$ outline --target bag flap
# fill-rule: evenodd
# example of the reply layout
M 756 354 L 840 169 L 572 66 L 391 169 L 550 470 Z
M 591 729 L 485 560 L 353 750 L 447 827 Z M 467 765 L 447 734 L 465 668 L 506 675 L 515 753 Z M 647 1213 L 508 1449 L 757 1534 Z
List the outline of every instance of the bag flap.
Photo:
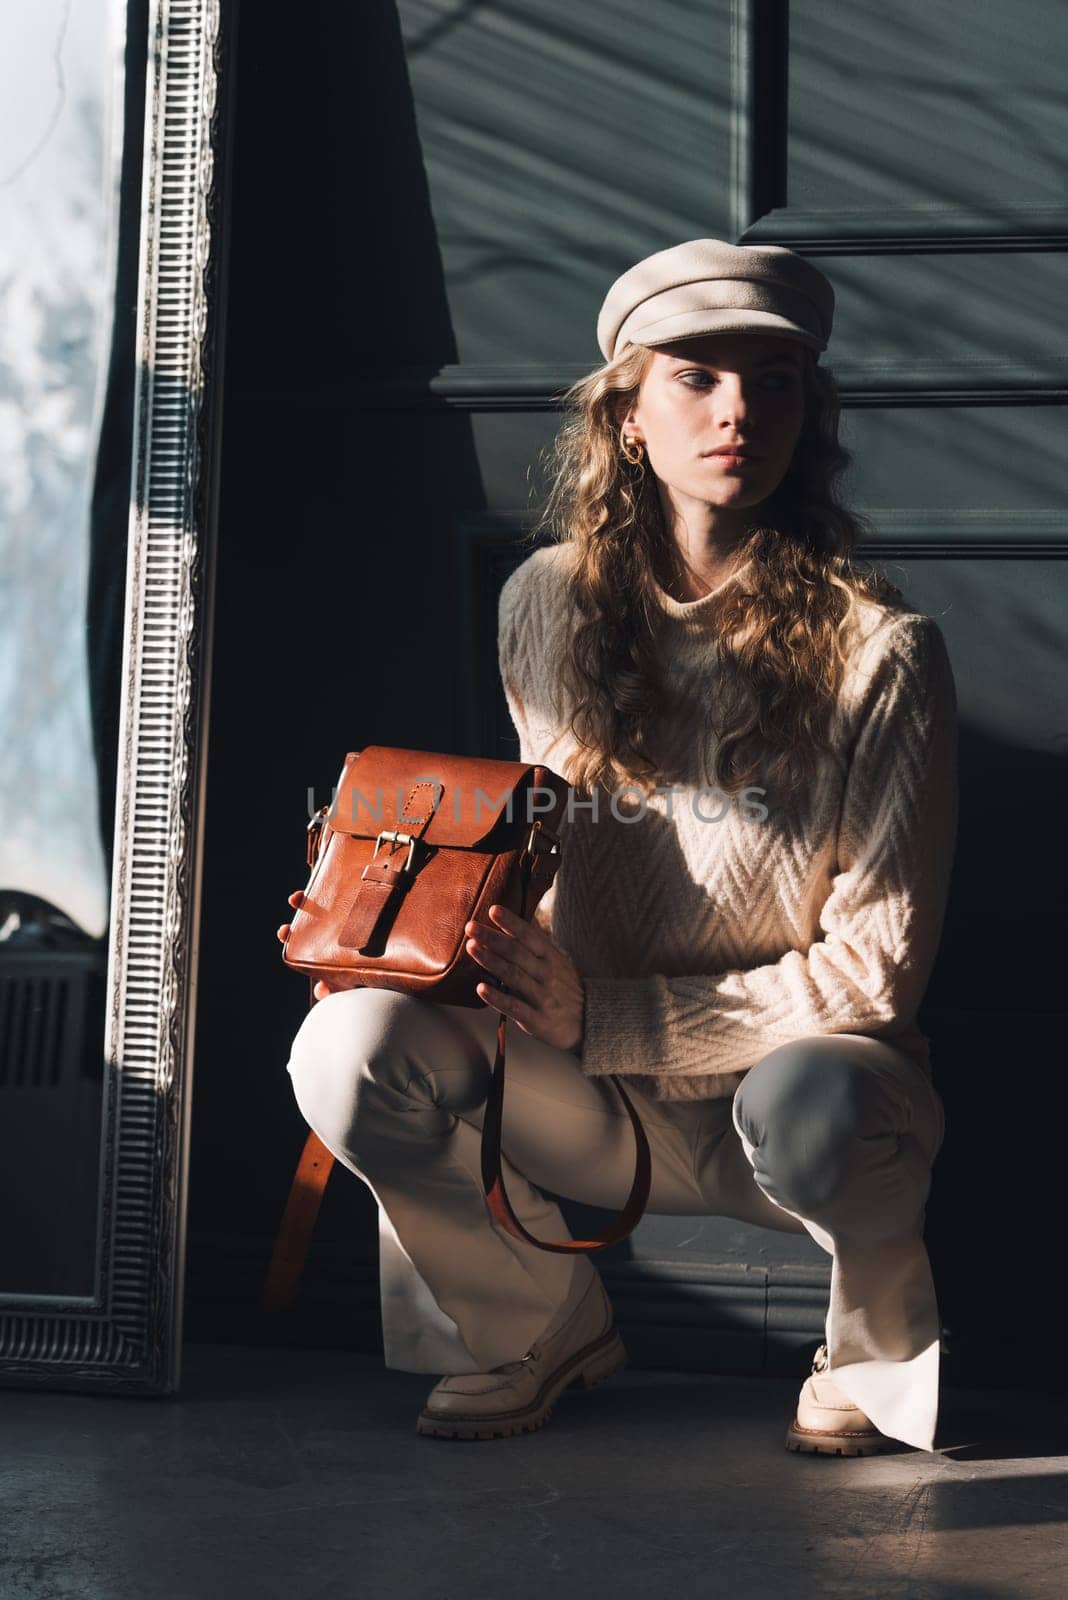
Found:
M 566 782 L 546 769 L 522 762 L 452 755 L 401 748 L 371 745 L 347 754 L 337 788 L 337 796 L 325 819 L 335 831 L 373 840 L 381 829 L 416 834 L 429 845 L 494 849 L 514 848 L 526 835 L 530 822 L 541 816 L 550 828 L 566 793 Z M 551 790 L 556 802 L 551 808 L 546 790 Z M 433 813 L 425 828 L 421 825 L 429 810 Z

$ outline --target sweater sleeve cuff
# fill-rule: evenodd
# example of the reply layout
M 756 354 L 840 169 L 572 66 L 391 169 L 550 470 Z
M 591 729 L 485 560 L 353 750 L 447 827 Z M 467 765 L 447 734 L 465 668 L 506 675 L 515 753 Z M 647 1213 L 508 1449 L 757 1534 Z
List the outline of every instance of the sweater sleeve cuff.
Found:
M 580 1062 L 584 1075 L 651 1072 L 659 1054 L 663 997 L 657 976 L 621 979 L 585 976 L 583 980 L 585 995 L 584 1026 Z

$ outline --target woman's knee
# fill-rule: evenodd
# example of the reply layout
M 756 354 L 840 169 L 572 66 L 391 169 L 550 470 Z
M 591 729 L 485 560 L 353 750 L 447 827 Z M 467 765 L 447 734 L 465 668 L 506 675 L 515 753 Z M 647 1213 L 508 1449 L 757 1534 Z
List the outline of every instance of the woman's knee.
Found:
M 374 1085 L 380 1090 L 403 1096 L 407 1075 L 403 1040 L 406 996 L 392 991 L 356 988 L 330 994 L 310 1008 L 293 1040 L 287 1067 L 299 1107 L 309 1122 L 315 1125 L 323 1120 L 336 1121 L 339 1113 L 349 1118 L 362 1086 Z
M 777 1048 L 749 1070 L 735 1096 L 734 1122 L 755 1150 L 762 1174 L 774 1182 L 777 1197 L 803 1215 L 817 1215 L 833 1198 L 850 1167 L 857 1140 L 880 1130 L 878 1086 L 865 1066 L 843 1054 L 822 1049 L 819 1040 L 803 1040 Z
M 317 1002 L 309 1011 L 295 1037 L 287 1065 L 297 1102 L 308 1123 L 319 1130 L 351 1130 L 363 1108 L 373 1103 L 376 1111 L 403 1112 L 438 1101 L 434 1064 L 441 1068 L 458 1102 L 485 1096 L 486 1082 L 474 1083 L 476 1065 L 488 1077 L 485 1062 L 462 1063 L 448 1047 L 449 1040 L 432 1038 L 444 1025 L 432 1001 L 395 991 L 363 987 L 334 993 Z

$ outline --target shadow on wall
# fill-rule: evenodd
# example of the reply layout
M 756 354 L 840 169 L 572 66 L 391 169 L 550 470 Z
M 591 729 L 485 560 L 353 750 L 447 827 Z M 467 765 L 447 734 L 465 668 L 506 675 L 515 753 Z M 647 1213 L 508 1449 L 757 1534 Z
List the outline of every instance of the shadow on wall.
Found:
M 1061 1158 L 1054 1141 L 1068 1118 L 1068 1084 L 1064 1075 L 1063 896 L 1055 893 L 1055 863 L 1063 860 L 1062 828 L 1068 799 L 1064 753 L 1014 750 L 961 727 L 961 824 L 952 895 L 938 967 L 929 990 L 922 1020 L 932 1039 L 935 1078 L 946 1105 L 946 1138 L 936 1167 L 928 1211 L 927 1236 L 947 1333 L 946 1372 L 962 1383 L 1064 1385 L 1059 1321 L 1048 1314 L 1047 1282 L 1063 1252 L 1061 1233 L 1064 1199 Z
M 450 538 L 454 509 L 486 506 L 469 412 L 436 408 L 427 394 L 410 407 L 379 404 L 376 383 L 401 369 L 455 364 L 457 349 L 395 7 L 343 7 L 295 29 L 279 26 L 280 7 L 243 7 L 238 46 L 224 441 L 216 592 L 190 1179 L 187 1334 L 265 1342 L 350 1342 L 378 1338 L 373 1199 L 362 1184 L 332 1177 L 294 1317 L 263 1317 L 257 1310 L 270 1250 L 306 1131 L 285 1068 L 290 1044 L 308 1006 L 308 985 L 283 968 L 275 928 L 290 915 L 286 896 L 307 881 L 304 848 L 308 787 L 326 799 L 347 751 L 373 742 L 448 749 L 458 673 Z M 286 83 L 287 112 L 278 115 L 278 82 Z M 389 151 L 389 161 L 366 160 L 370 149 Z
M 1063 823 L 1068 797 L 1068 733 L 1063 722 L 1068 686 L 1063 594 L 1065 565 L 1054 556 L 1029 559 L 960 557 L 909 562 L 908 598 L 940 621 L 953 663 L 959 706 L 960 819 L 950 898 L 938 960 L 919 1019 L 932 1040 L 933 1071 L 946 1105 L 946 1137 L 934 1172 L 926 1232 L 946 1331 L 945 1376 L 961 1384 L 1063 1386 L 1060 1342 L 1041 1293 L 1062 1250 L 1059 1225 L 1063 1207 L 1057 1151 L 1047 1151 L 1040 1131 L 1062 1127 L 1068 1108 L 1063 1060 Z

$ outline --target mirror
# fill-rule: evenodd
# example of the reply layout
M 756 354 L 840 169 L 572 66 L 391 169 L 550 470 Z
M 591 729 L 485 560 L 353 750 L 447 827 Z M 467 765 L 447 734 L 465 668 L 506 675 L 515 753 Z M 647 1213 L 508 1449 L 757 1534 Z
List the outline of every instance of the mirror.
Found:
M 0 21 L 0 228 L 9 252 L 0 280 L 0 726 L 0 1168 L 0 1383 L 22 1386 L 170 1391 L 178 1387 L 193 998 L 195 990 L 206 686 L 221 397 L 216 379 L 225 297 L 226 133 L 234 7 L 222 18 L 218 0 L 43 0 Z

